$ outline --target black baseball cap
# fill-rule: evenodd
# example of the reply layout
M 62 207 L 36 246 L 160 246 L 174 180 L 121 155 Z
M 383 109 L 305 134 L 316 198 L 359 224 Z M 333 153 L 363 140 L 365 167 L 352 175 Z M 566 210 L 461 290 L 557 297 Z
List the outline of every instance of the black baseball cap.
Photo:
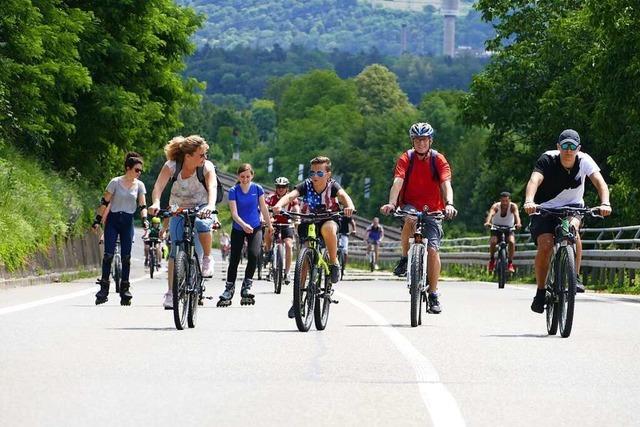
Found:
M 569 142 L 573 143 L 577 145 L 581 145 L 579 133 L 572 129 L 567 129 L 563 131 L 562 132 L 558 138 L 558 144 L 561 144 L 565 142 Z

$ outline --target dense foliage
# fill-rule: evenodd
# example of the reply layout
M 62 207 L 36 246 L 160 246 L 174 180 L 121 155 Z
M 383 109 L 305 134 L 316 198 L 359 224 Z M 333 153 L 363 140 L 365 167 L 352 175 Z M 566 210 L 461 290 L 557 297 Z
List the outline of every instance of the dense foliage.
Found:
M 293 182 L 297 182 L 300 163 L 307 172 L 309 160 L 318 155 L 327 155 L 332 159 L 334 173 L 353 198 L 360 213 L 366 216 L 377 216 L 379 206 L 387 200 L 395 161 L 402 152 L 411 147 L 408 136 L 408 129 L 411 123 L 420 120 L 430 121 L 437 130 L 435 147 L 446 155 L 453 167 L 455 199 L 460 203 L 461 219 L 448 227 L 456 228 L 461 232 L 467 229 L 481 229 L 487 206 L 495 199 L 482 200 L 473 198 L 475 185 L 478 180 L 477 155 L 484 150 L 487 132 L 478 127 L 466 127 L 460 119 L 459 106 L 464 95 L 461 91 L 433 92 L 425 96 L 417 108 L 411 104 L 398 84 L 396 75 L 382 65 L 371 65 L 352 79 L 341 79 L 334 71 L 318 70 L 295 77 L 287 76 L 273 81 L 267 91 L 270 100 L 255 100 L 250 110 L 235 110 L 229 107 L 217 106 L 205 100 L 198 112 L 192 112 L 184 118 L 185 126 L 198 129 L 210 141 L 215 142 L 211 153 L 222 167 L 232 172 L 237 163 L 230 160 L 233 143 L 233 129 L 237 129 L 242 161 L 250 161 L 256 170 L 257 181 L 269 182 L 278 176 L 285 175 Z M 371 181 L 371 195 L 365 199 L 364 187 L 365 177 Z M 267 172 L 269 156 L 274 159 L 272 173 Z M 256 140 L 256 134 L 261 135 L 257 146 L 250 142 Z
M 196 100 L 192 94 L 195 83 L 182 77 L 183 57 L 192 50 L 189 38 L 201 21 L 193 11 L 176 6 L 172 0 L 158 0 L 139 2 L 116 0 L 89 2 L 70 0 L 8 0 L 0 10 L 0 128 L 6 139 L 26 153 L 33 153 L 59 170 L 76 169 L 87 179 L 97 183 L 121 169 L 123 153 L 130 149 L 146 152 L 157 150 L 178 125 L 180 107 Z
M 46 250 L 55 240 L 59 240 L 66 236 L 76 236 L 84 233 L 88 229 L 92 216 L 90 206 L 94 205 L 98 192 L 88 190 L 86 183 L 70 175 L 63 175 L 43 170 L 38 162 L 24 157 L 0 139 L 0 185 L 2 189 L 0 200 L 0 265 L 8 271 L 12 271 L 24 265 L 30 255 L 40 250 Z
M 440 55 L 442 47 L 442 17 L 436 9 L 428 6 L 421 13 L 375 7 L 352 0 L 180 0 L 181 4 L 190 6 L 207 16 L 207 21 L 196 37 L 197 44 L 230 49 L 240 46 L 256 48 L 269 48 L 277 44 L 285 48 L 296 44 L 307 48 L 328 51 L 335 49 L 354 53 L 374 48 L 386 55 L 397 55 L 403 52 L 401 41 L 402 30 L 405 25 L 407 44 L 405 52 L 423 55 Z M 481 50 L 485 40 L 493 35 L 491 26 L 481 21 L 477 13 L 472 12 L 465 17 L 460 17 L 457 24 L 458 44 Z
M 441 57 L 432 57 L 408 55 L 394 56 L 384 56 L 377 50 L 355 53 L 334 50 L 327 53 L 294 45 L 286 50 L 276 44 L 271 50 L 240 47 L 232 49 L 212 48 L 206 47 L 199 50 L 188 59 L 185 74 L 207 83 L 206 93 L 215 103 L 247 107 L 249 100 L 263 97 L 271 79 L 289 74 L 296 75 L 302 74 L 318 69 L 334 70 L 342 79 L 355 77 L 367 66 L 375 63 L 384 65 L 397 75 L 401 88 L 406 92 L 413 104 L 419 103 L 423 94 L 434 90 L 449 89 L 467 90 L 471 82 L 472 76 L 483 69 L 489 59 L 467 55 L 461 55 L 453 60 Z
M 638 223 L 640 216 L 638 209 L 640 173 L 637 165 L 640 160 L 640 90 L 640 36 L 636 30 L 640 25 L 640 9 L 636 1 L 612 0 L 515 2 L 503 0 L 482 0 L 477 3 L 485 19 L 499 21 L 496 38 L 488 46 L 497 53 L 488 68 L 474 79 L 471 94 L 466 104 L 466 117 L 473 123 L 491 126 L 490 144 L 484 154 L 487 182 L 477 195 L 481 197 L 502 182 L 520 190 L 530 173 L 535 158 L 544 150 L 553 148 L 558 134 L 565 128 L 574 128 L 580 132 L 584 150 L 592 155 L 603 169 L 605 177 L 613 186 L 614 217 L 609 223 Z M 595 202 L 592 192 L 590 202 Z

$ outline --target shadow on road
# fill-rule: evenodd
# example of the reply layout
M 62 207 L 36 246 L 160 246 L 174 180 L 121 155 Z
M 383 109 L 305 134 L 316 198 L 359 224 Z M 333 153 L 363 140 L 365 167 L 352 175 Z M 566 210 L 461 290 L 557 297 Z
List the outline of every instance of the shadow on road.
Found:
M 158 327 L 124 327 L 122 328 L 105 328 L 108 330 L 120 330 L 141 331 L 165 331 L 174 330 L 175 332 L 176 328 L 174 327 L 166 327 L 162 328 Z
M 408 324 L 395 324 L 385 325 L 365 324 L 357 324 L 353 325 L 344 325 L 347 327 L 384 327 L 403 328 L 410 328 L 412 327 Z M 420 326 L 434 326 L 432 325 L 428 325 L 424 324 Z
M 489 337 L 510 338 L 544 338 L 551 337 L 550 335 L 546 334 L 492 334 L 490 335 L 482 335 L 482 337 Z

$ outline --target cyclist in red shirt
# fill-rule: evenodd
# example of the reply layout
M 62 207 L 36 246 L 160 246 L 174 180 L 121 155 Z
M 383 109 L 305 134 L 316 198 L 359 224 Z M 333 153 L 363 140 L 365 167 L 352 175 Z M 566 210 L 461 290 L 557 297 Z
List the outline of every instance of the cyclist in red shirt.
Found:
M 394 172 L 394 180 L 390 190 L 388 203 L 382 206 L 380 210 L 387 215 L 400 206 L 403 210 L 415 209 L 421 212 L 426 206 L 430 212 L 442 211 L 447 218 L 453 218 L 457 213 L 453 203 L 453 192 L 451 184 L 451 169 L 445 157 L 432 148 L 434 130 L 429 123 L 415 123 L 410 127 L 409 134 L 413 147 L 401 155 L 397 161 Z M 427 226 L 422 232 L 428 241 L 428 270 L 429 288 L 428 293 L 430 312 L 439 314 L 441 310 L 438 300 L 437 288 L 441 266 L 439 254 L 440 243 L 443 236 L 441 220 L 429 219 Z M 402 256 L 394 270 L 394 274 L 401 276 L 405 275 L 407 270 L 407 256 L 409 248 L 409 238 L 414 234 L 416 221 L 413 217 L 407 216 L 403 225 L 401 237 Z
M 277 224 L 290 224 L 290 226 L 281 230 L 282 236 L 285 243 L 286 250 L 284 283 L 288 285 L 290 283 L 289 274 L 290 268 L 292 261 L 292 253 L 294 233 L 294 228 L 286 216 L 280 215 L 274 215 L 271 219 L 272 223 Z M 285 177 L 278 177 L 275 181 L 275 193 L 270 194 L 265 201 L 268 206 L 273 207 L 282 197 L 288 193 L 289 189 L 289 180 Z M 271 247 L 273 234 L 270 232 L 266 232 L 264 242 L 266 251 L 271 251 L 267 254 L 268 260 L 272 256 Z M 299 212 L 300 210 L 298 199 L 294 199 L 284 208 L 288 211 Z

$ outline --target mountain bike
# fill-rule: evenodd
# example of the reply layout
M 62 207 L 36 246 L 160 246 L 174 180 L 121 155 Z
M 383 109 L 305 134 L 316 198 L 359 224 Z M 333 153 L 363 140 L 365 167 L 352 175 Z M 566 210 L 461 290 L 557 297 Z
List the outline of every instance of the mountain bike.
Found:
M 498 286 L 501 290 L 505 286 L 508 276 L 508 244 L 506 237 L 516 228 L 506 226 L 492 225 L 490 229 L 492 231 L 497 231 L 498 241 L 497 249 L 498 255 L 494 272 L 498 280 Z
M 576 231 L 574 226 L 570 224 L 571 218 L 588 216 L 594 218 L 603 218 L 601 215 L 594 213 L 598 210 L 589 208 L 564 207 L 551 209 L 539 207 L 533 215 L 543 215 L 555 217 L 560 220 L 554 231 L 554 247 L 545 282 L 546 294 L 546 318 L 548 335 L 555 335 L 559 328 L 562 338 L 570 337 L 574 315 L 576 287 L 575 252 L 576 240 Z
M 295 216 L 300 217 L 304 223 L 308 223 L 308 228 L 306 240 L 307 245 L 301 247 L 295 264 L 294 285 L 293 293 L 294 299 L 293 305 L 297 328 L 302 332 L 307 332 L 310 328 L 313 320 L 317 330 L 324 330 L 328 322 L 330 304 L 339 302 L 332 298 L 333 291 L 330 276 L 329 261 L 322 237 L 317 232 L 316 223 L 330 219 L 339 219 L 344 212 L 301 213 L 282 211 L 283 215 L 290 217 Z
M 286 256 L 286 245 L 282 236 L 282 231 L 292 226 L 289 224 L 274 223 L 274 233 L 270 250 L 271 255 L 270 276 L 273 281 L 274 287 L 274 292 L 280 295 L 283 282 L 284 282 L 285 264 Z
M 422 324 L 422 303 L 425 303 L 427 312 L 429 310 L 427 292 L 428 287 L 427 260 L 428 253 L 427 248 L 427 240 L 424 238 L 422 230 L 429 220 L 441 220 L 445 217 L 443 213 L 439 211 L 433 212 L 412 210 L 406 211 L 399 209 L 392 214 L 396 218 L 403 218 L 407 216 L 412 216 L 417 219 L 415 232 L 413 236 L 414 240 L 409 249 L 407 267 L 407 285 L 410 291 L 411 298 L 410 307 L 410 317 L 411 327 L 415 327 Z
M 173 314 L 175 326 L 179 330 L 184 330 L 185 324 L 190 328 L 194 328 L 196 324 L 198 307 L 201 303 L 205 289 L 205 280 L 202 274 L 200 260 L 195 249 L 195 220 L 199 212 L 199 208 L 182 208 L 176 207 L 169 210 L 160 210 L 162 214 L 182 217 L 183 236 L 181 241 L 173 241 L 172 244 L 176 245 L 176 251 L 174 263 L 172 295 L 173 293 Z M 210 213 L 217 214 L 217 210 Z

